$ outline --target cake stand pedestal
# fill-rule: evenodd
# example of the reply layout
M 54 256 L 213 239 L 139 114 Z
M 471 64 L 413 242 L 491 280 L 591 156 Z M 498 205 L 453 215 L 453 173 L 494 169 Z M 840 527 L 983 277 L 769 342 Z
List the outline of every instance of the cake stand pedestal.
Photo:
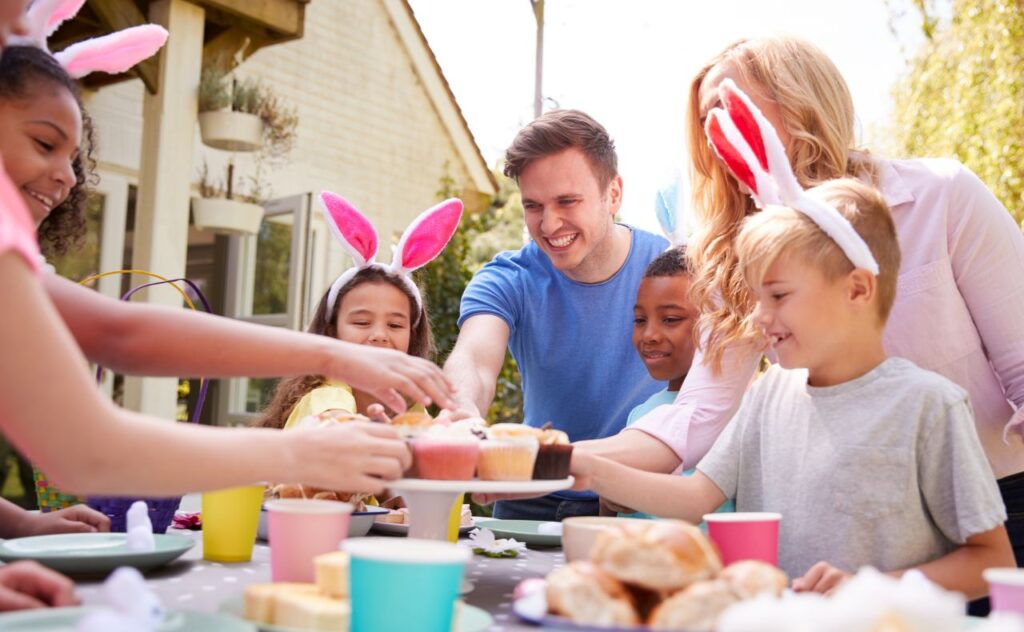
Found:
M 418 479 L 402 479 L 387 484 L 389 489 L 401 495 L 404 499 L 408 508 L 409 524 L 408 537 L 446 541 L 448 536 L 448 521 L 451 509 L 460 494 L 469 493 L 541 495 L 570 488 L 575 480 L 571 476 L 565 479 L 518 481 L 492 481 L 470 480 L 457 481 Z

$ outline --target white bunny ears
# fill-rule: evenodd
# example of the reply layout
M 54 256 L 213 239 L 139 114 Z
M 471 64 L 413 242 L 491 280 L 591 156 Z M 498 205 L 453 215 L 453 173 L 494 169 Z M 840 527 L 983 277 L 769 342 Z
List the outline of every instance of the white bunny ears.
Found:
M 463 203 L 457 199 L 448 199 L 422 213 L 406 228 L 394 250 L 392 263 L 388 265 L 376 263 L 374 259 L 378 251 L 379 241 L 377 231 L 369 220 L 344 198 L 331 192 L 323 191 L 320 196 L 321 208 L 333 235 L 355 262 L 355 266 L 342 273 L 334 282 L 329 291 L 326 305 L 328 315 L 333 313 L 339 292 L 361 269 L 375 267 L 393 272 L 400 278 L 415 298 L 418 307 L 422 308 L 422 300 L 419 290 L 411 278 L 411 273 L 436 258 L 444 249 L 457 229 L 463 210 Z M 418 324 L 420 308 L 414 316 L 413 326 Z
M 126 29 L 108 35 L 91 39 L 72 45 L 54 56 L 73 78 L 78 79 L 97 71 L 113 74 L 122 73 L 155 54 L 167 41 L 168 31 L 159 25 L 147 24 Z M 20 41 L 49 51 L 46 41 L 64 21 L 74 17 L 85 3 L 85 0 L 36 0 L 28 10 L 29 34 Z
M 868 246 L 846 218 L 833 207 L 807 194 L 797 180 L 783 146 L 775 130 L 762 113 L 730 79 L 726 79 L 719 85 L 719 98 L 725 109 L 716 108 L 709 112 L 705 126 L 706 135 L 716 153 L 738 180 L 745 185 L 758 208 L 770 204 L 787 206 L 803 213 L 818 225 L 841 249 L 854 266 L 878 275 L 879 268 Z

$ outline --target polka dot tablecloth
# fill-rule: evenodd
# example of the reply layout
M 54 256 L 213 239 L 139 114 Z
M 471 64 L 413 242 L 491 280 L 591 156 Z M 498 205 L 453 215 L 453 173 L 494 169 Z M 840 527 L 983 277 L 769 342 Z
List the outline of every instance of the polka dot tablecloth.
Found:
M 238 564 L 209 562 L 202 559 L 202 543 L 201 532 L 180 531 L 172 529 L 167 533 L 182 534 L 196 539 L 196 546 L 175 562 L 146 576 L 148 584 L 167 607 L 214 612 L 218 610 L 223 602 L 242 594 L 247 584 L 270 582 L 269 548 L 266 544 L 256 543 L 251 562 Z M 519 557 L 495 559 L 474 555 L 466 570 L 466 577 L 473 585 L 473 590 L 462 597 L 470 604 L 484 609 L 494 616 L 493 631 L 538 630 L 532 626 L 523 624 L 512 611 L 512 591 L 520 580 L 532 577 L 543 577 L 552 570 L 564 565 L 564 554 L 560 548 L 552 549 L 530 549 Z M 77 581 L 78 593 L 85 604 L 105 604 L 100 592 L 101 581 Z

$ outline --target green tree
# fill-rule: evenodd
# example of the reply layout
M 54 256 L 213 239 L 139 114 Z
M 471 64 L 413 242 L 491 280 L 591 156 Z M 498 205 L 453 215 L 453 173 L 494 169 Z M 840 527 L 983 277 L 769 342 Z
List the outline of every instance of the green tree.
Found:
M 909 156 L 955 156 L 975 172 L 1019 221 L 1024 220 L 1024 4 L 1019 0 L 953 0 L 951 20 L 938 21 L 933 1 L 914 0 L 913 4 L 923 17 L 922 26 L 926 39 L 917 55 L 911 60 L 908 76 L 895 88 L 894 145 L 899 152 Z
M 489 208 L 481 212 L 465 214 L 458 230 L 443 253 L 439 257 L 416 273 L 416 280 L 424 290 L 437 351 L 437 363 L 443 364 L 454 345 L 458 335 L 457 322 L 461 297 L 473 274 L 498 253 L 504 250 L 516 249 L 522 246 L 524 229 L 522 206 L 517 188 L 513 182 L 502 174 L 494 172 L 499 184 L 499 190 Z M 522 391 L 519 373 L 514 360 L 508 352 L 498 378 L 495 398 L 485 418 L 493 422 L 522 422 Z M 448 172 L 447 163 L 438 194 L 438 200 L 457 196 L 458 188 Z

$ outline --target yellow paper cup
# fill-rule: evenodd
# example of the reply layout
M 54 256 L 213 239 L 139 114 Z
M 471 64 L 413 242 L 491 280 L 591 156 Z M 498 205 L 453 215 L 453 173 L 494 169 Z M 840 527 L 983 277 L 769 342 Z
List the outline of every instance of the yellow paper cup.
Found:
M 464 498 L 464 494 L 460 494 L 451 509 L 449 517 L 448 528 L 448 540 L 453 543 L 458 541 L 461 519 L 461 512 Z
M 264 490 L 264 485 L 253 485 L 202 493 L 202 512 L 203 556 L 206 560 L 220 562 L 246 562 L 250 560 L 256 536 Z

